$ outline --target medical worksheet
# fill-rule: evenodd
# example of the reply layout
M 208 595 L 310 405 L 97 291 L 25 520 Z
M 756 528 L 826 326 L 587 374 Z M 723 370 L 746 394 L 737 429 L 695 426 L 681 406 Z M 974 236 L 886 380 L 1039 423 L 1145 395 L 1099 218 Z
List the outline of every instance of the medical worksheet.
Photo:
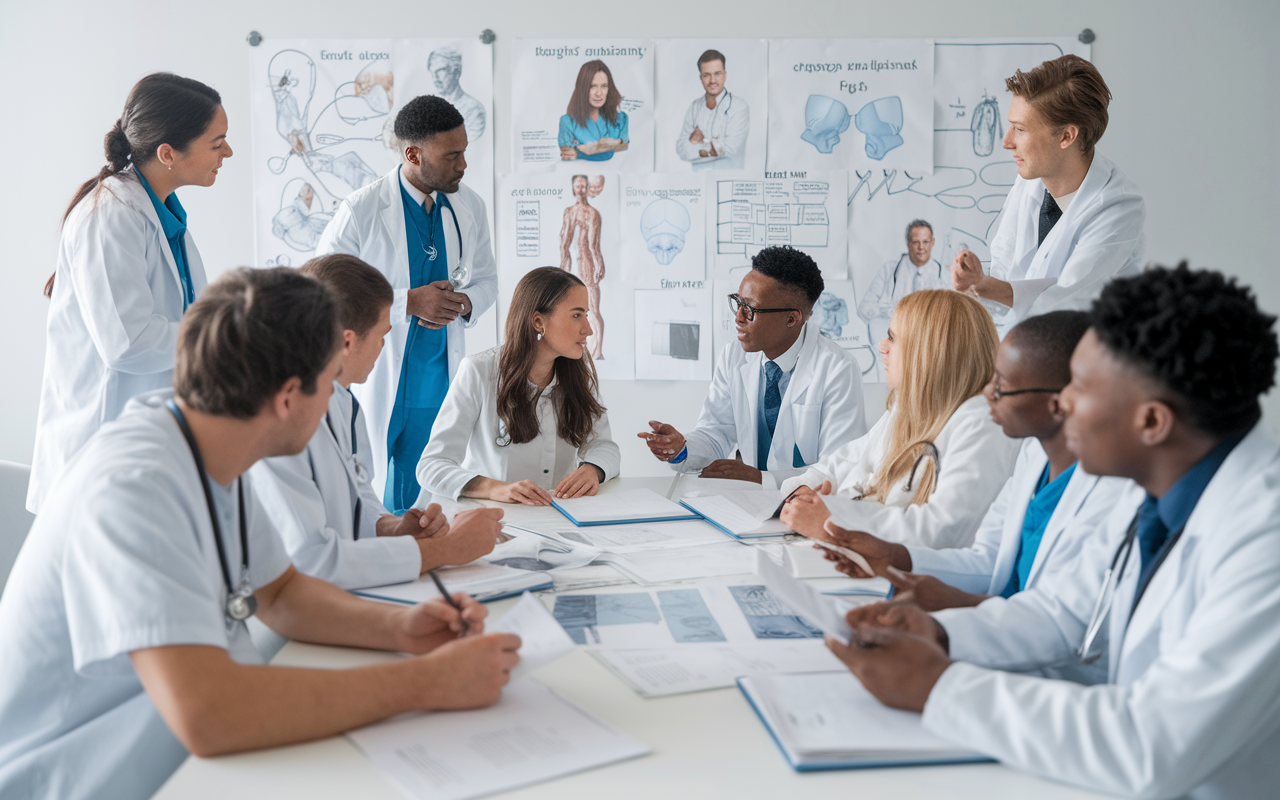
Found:
M 820 640 L 802 640 L 785 647 L 746 644 L 699 648 L 675 648 L 636 650 L 596 650 L 591 654 L 643 697 L 656 697 L 732 687 L 738 677 L 751 674 L 822 672 L 842 669 L 843 665 Z

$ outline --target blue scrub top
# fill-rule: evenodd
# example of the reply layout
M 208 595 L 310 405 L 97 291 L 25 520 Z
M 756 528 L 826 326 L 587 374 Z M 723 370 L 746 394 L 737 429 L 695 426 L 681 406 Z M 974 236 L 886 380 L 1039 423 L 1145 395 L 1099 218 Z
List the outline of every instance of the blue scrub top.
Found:
M 560 147 L 567 147 L 594 142 L 602 138 L 615 138 L 629 144 L 628 115 L 619 110 L 616 123 L 610 124 L 602 115 L 594 120 L 588 118 L 586 126 L 580 126 L 567 113 L 560 118 L 558 141 Z M 612 150 L 595 154 L 585 154 L 578 150 L 578 159 L 589 161 L 606 161 L 611 159 L 614 154 Z
M 395 405 L 413 409 L 437 409 L 441 407 L 449 385 L 446 329 L 432 330 L 417 324 L 415 319 L 408 333 Z M 448 278 L 447 253 L 442 210 L 451 207 L 444 192 L 437 192 L 430 216 L 401 186 L 408 248 L 411 289 Z M 427 249 L 435 246 L 437 257 L 433 262 L 428 258 Z
M 173 191 L 162 204 L 139 169 L 134 171 L 149 197 L 160 221 L 163 232 L 168 242 L 178 270 L 184 301 L 184 311 L 194 300 L 194 287 L 189 271 L 185 246 L 185 234 L 187 227 L 187 214 Z
M 1048 523 L 1054 512 L 1076 467 L 1072 465 L 1050 483 L 1049 478 L 1049 467 L 1047 463 L 1026 511 L 1022 528 L 1020 545 L 1013 573 L 1001 596 L 1006 598 L 1024 589 Z

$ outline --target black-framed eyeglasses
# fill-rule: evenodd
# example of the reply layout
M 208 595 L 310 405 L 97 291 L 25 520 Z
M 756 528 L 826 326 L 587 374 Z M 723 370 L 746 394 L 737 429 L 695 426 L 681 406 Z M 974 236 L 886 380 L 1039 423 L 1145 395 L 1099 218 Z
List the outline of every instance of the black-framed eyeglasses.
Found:
M 1008 397 L 1030 393 L 1047 393 L 1056 394 L 1060 393 L 1063 389 L 1033 388 L 1014 390 L 1002 390 L 997 383 L 992 389 L 992 396 L 993 400 L 998 402 L 1003 397 Z
M 763 313 L 779 313 L 792 312 L 801 313 L 798 309 L 792 308 L 757 308 L 750 305 L 743 301 L 737 293 L 728 296 L 729 305 L 735 317 L 741 309 L 747 321 L 753 321 L 756 314 Z

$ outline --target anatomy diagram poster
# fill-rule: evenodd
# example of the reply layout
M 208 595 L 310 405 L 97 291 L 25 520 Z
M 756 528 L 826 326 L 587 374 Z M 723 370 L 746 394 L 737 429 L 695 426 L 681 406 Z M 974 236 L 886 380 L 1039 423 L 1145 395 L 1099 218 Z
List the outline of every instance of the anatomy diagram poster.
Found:
M 712 176 L 715 183 L 715 278 L 728 277 L 733 269 L 750 264 L 752 257 L 766 246 L 786 245 L 802 250 L 814 259 L 826 279 L 847 278 L 847 173 L 843 171 L 788 170 L 767 174 L 771 177 L 732 177 Z
M 420 94 L 437 94 L 451 101 L 463 114 L 469 135 L 467 184 L 492 205 L 492 55 L 489 47 L 467 39 L 272 40 L 253 50 L 251 63 L 256 241 L 256 262 L 262 266 L 298 265 L 311 257 L 322 232 L 342 199 L 390 171 L 400 162 L 393 134 L 395 114 L 404 103 Z
M 513 164 L 516 171 L 608 171 L 652 172 L 654 164 L 654 45 L 651 40 L 593 39 L 533 40 L 517 38 L 512 45 L 512 110 Z
M 635 290 L 635 378 L 643 380 L 711 380 L 713 368 L 713 325 L 712 292 L 710 288 L 670 290 Z
M 749 170 L 760 173 L 765 167 L 768 112 L 768 42 L 758 39 L 668 39 L 657 41 L 656 171 L 666 172 Z
M 652 173 L 639 175 L 625 175 L 622 179 L 622 279 L 652 288 L 679 287 L 689 281 L 703 282 L 706 276 L 706 253 L 705 238 L 709 181 L 705 175 L 692 173 Z
M 635 377 L 632 331 L 632 286 L 623 282 L 619 257 L 620 226 L 618 173 L 589 172 L 585 174 L 519 173 L 503 176 L 498 190 L 499 307 L 505 314 L 518 281 L 531 269 L 550 266 L 570 270 L 586 284 L 588 292 L 588 318 L 594 333 L 589 339 L 589 349 L 601 379 L 629 380 Z M 498 323 L 505 326 L 505 317 Z
M 928 173 L 933 169 L 933 109 L 934 53 L 932 39 L 845 39 L 841 40 L 771 40 L 769 47 L 769 87 L 768 170 L 899 168 Z

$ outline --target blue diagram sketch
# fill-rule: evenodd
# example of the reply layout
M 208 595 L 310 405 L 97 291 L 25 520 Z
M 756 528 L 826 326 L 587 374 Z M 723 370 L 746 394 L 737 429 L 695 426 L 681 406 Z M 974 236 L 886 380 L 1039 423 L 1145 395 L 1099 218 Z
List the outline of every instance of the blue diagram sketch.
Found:
M 805 130 L 801 135 L 802 140 L 811 144 L 821 153 L 826 154 L 832 153 L 834 146 L 840 142 L 840 134 L 848 129 L 850 122 L 850 115 L 846 106 L 840 101 L 824 95 L 810 95 L 805 107 Z
M 648 250 L 660 265 L 669 265 L 684 248 L 685 241 L 692 224 L 691 216 L 684 205 L 669 198 L 660 198 L 651 202 L 642 212 L 640 220 L 640 229 Z
M 647 592 L 603 595 L 573 595 L 557 597 L 553 612 L 555 618 L 575 642 L 580 645 L 601 643 L 598 626 L 644 623 L 661 623 L 661 615 L 651 596 Z
M 657 593 L 663 616 L 674 639 L 679 643 L 702 642 L 726 642 L 726 637 L 697 589 L 685 589 L 683 590 L 664 590 Z
M 844 326 L 849 324 L 848 304 L 845 300 L 830 292 L 822 292 L 814 309 L 814 314 L 818 319 L 820 331 L 823 335 L 829 338 L 838 338 L 842 336 Z
M 797 639 L 822 638 L 822 632 L 783 605 L 762 585 L 745 585 L 728 587 L 757 639 Z
M 854 119 L 857 129 L 866 135 L 865 150 L 867 156 L 875 160 L 882 160 L 887 153 L 903 144 L 903 140 L 900 134 L 904 122 L 901 98 L 895 95 L 877 99 L 866 104 L 857 113 Z
M 272 219 L 272 235 L 280 239 L 296 251 L 308 252 L 314 250 L 323 231 L 334 214 L 324 209 L 311 184 L 299 178 L 295 178 L 287 182 L 283 190 L 279 209 Z
M 994 151 L 996 143 L 1003 140 L 1004 132 L 998 100 L 988 95 L 984 92 L 983 98 L 974 109 L 970 124 L 970 129 L 973 135 L 972 143 L 974 154 L 980 157 L 990 156 Z

